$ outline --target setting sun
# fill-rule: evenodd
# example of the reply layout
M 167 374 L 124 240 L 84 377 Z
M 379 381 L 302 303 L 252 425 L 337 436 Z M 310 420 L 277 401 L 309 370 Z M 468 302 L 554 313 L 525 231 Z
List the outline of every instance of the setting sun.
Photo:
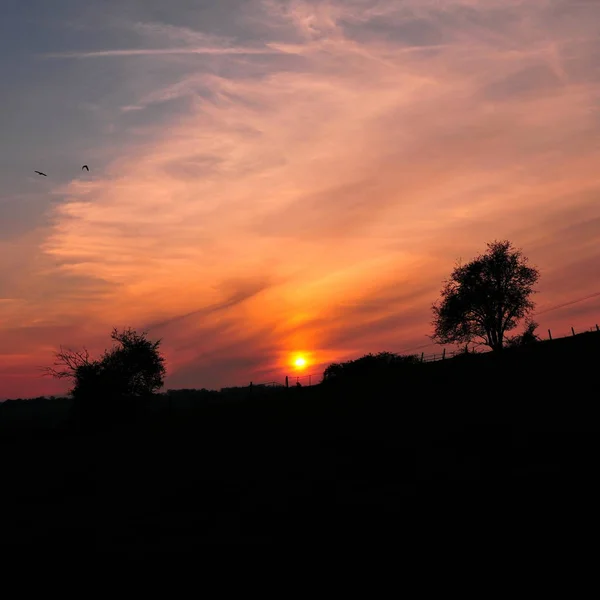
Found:
M 296 368 L 301 369 L 305 367 L 306 365 L 306 360 L 302 357 L 297 357 L 294 362 L 294 364 Z

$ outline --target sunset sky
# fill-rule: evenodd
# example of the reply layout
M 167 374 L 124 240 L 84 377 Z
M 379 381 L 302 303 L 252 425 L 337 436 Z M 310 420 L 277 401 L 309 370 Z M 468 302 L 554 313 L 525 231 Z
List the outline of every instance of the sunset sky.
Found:
M 0 32 L 0 399 L 64 392 L 68 384 L 40 377 L 39 367 L 51 363 L 58 346 L 88 347 L 94 355 L 110 345 L 111 328 L 131 326 L 163 340 L 168 372 L 166 388 L 226 386 L 283 379 L 296 372 L 293 363 L 299 353 L 308 361 L 304 372 L 320 375 L 327 364 L 378 351 L 440 352 L 426 337 L 431 331 L 431 305 L 458 259 L 474 258 L 491 240 L 509 238 L 542 270 L 537 296 L 541 333 L 551 327 L 554 337 L 590 328 L 600 321 L 600 295 L 560 308 L 553 307 L 600 293 L 600 2 L 594 0 L 110 0 L 3 0 Z

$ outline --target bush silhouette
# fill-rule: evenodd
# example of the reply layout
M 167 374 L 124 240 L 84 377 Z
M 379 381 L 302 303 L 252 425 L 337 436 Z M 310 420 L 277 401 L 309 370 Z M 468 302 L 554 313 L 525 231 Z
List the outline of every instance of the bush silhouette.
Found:
M 507 341 L 507 347 L 518 347 L 530 345 L 541 340 L 535 332 L 539 324 L 531 320 L 527 320 L 525 329 L 521 335 L 514 336 Z
M 418 357 L 413 355 L 405 356 L 389 352 L 380 352 L 376 354 L 369 353 L 357 359 L 348 361 L 341 363 L 332 363 L 324 370 L 323 377 L 323 381 L 331 381 L 352 378 L 362 378 L 390 372 L 391 369 L 399 366 L 416 364 L 420 362 Z
M 159 351 L 161 340 L 152 343 L 146 337 L 146 332 L 139 334 L 131 328 L 119 332 L 116 328 L 112 330 L 111 339 L 116 342 L 110 350 L 106 350 L 99 359 L 91 360 L 87 350 L 77 351 L 61 349 L 56 355 L 54 366 L 45 369 L 46 373 L 60 379 L 65 378 L 73 379 L 74 384 L 70 392 L 74 396 L 76 415 L 85 419 L 92 418 L 100 419 L 116 409 L 121 414 L 135 407 L 137 401 L 149 398 L 163 386 L 166 370 L 164 364 L 164 358 Z
M 118 343 L 110 350 L 106 350 L 100 361 L 100 372 L 102 384 L 110 386 L 113 393 L 120 396 L 135 397 L 143 397 L 153 394 L 163 386 L 166 372 L 164 365 L 164 358 L 158 350 L 161 340 L 154 342 L 147 340 L 145 332 L 139 334 L 134 330 L 129 328 L 120 333 L 115 327 L 110 337 Z
M 476 341 L 496 351 L 503 350 L 506 332 L 515 328 L 519 320 L 525 317 L 535 306 L 529 297 L 534 293 L 533 287 L 539 278 L 539 271 L 535 268 L 527 265 L 527 259 L 520 250 L 515 250 L 509 241 L 495 242 L 488 244 L 488 251 L 465 265 L 459 265 L 455 268 L 441 293 L 441 302 L 432 306 L 434 314 L 434 333 L 430 338 L 441 344 L 457 343 L 466 344 Z

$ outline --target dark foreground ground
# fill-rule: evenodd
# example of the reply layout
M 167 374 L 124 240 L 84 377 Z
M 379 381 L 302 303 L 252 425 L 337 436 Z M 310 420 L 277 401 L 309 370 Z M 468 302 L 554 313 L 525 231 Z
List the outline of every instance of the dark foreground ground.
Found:
M 598 364 L 600 357 L 600 335 L 586 334 L 502 357 L 476 356 L 413 367 L 411 373 L 392 373 L 342 385 L 323 385 L 209 405 L 177 406 L 93 433 L 77 432 L 62 425 L 54 427 L 12 423 L 6 408 L 0 434 L 2 548 L 53 549 L 116 551 L 138 556 L 146 552 L 192 551 L 206 544 L 269 543 L 286 544 L 357 543 L 394 548 L 419 544 L 499 543 L 509 538 L 520 543 L 595 531 L 599 502 L 600 411 L 598 407 Z

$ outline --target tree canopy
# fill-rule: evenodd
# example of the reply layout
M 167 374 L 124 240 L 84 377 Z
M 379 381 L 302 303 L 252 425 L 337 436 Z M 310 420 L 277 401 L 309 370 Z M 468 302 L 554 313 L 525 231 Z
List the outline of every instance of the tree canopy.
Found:
M 92 360 L 87 350 L 77 351 L 61 349 L 56 355 L 54 366 L 45 369 L 46 373 L 57 378 L 69 378 L 75 382 L 71 392 L 75 398 L 109 397 L 113 398 L 122 397 L 143 397 L 156 392 L 163 386 L 166 370 L 164 364 L 164 359 L 159 350 L 161 340 L 153 342 L 146 338 L 146 332 L 139 334 L 131 328 L 119 332 L 116 328 L 112 330 L 111 339 L 116 342 L 110 350 L 105 350 L 100 359 Z
M 430 337 L 439 344 L 479 342 L 495 351 L 503 350 L 506 332 L 515 328 L 520 320 L 527 316 L 535 307 L 530 297 L 534 292 L 533 287 L 539 279 L 539 270 L 528 265 L 528 260 L 521 251 L 514 248 L 509 240 L 491 242 L 485 254 L 480 255 L 470 262 L 456 267 L 441 292 L 441 300 L 432 306 L 434 317 L 433 324 L 435 333 Z

